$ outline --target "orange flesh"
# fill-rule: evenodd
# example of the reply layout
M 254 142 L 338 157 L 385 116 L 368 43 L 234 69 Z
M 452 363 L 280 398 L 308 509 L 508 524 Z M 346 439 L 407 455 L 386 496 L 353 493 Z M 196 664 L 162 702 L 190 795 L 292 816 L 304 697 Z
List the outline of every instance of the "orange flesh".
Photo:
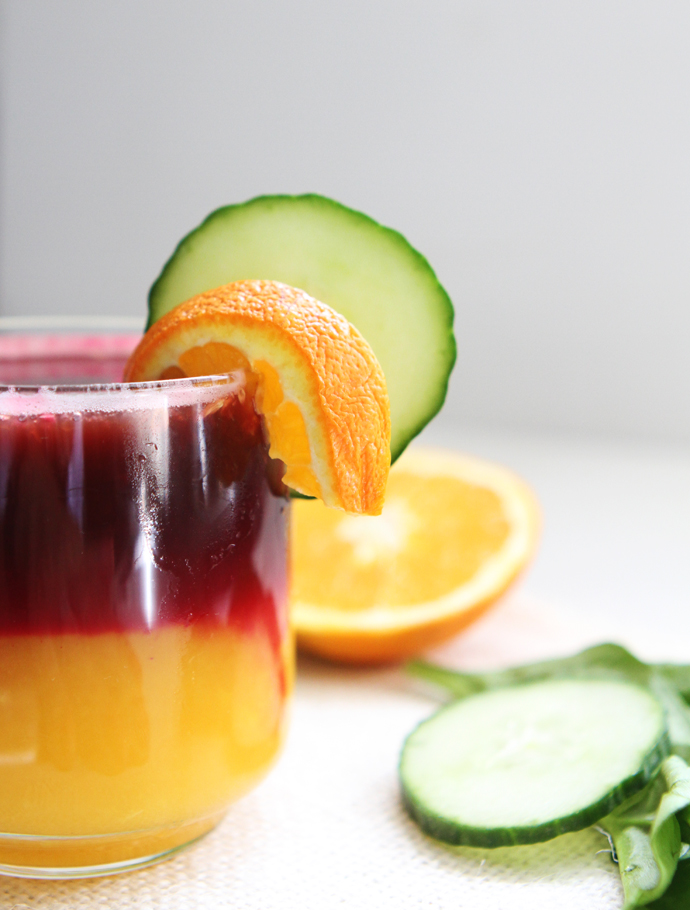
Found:
M 295 601 L 332 605 L 346 611 L 363 611 L 378 604 L 402 607 L 430 601 L 456 589 L 473 577 L 485 560 L 501 548 L 510 531 L 500 499 L 493 491 L 458 480 L 450 485 L 445 478 L 420 477 L 393 472 L 389 478 L 383 517 L 391 516 L 390 537 L 380 532 L 362 539 L 348 533 L 349 523 L 353 521 L 366 528 L 367 517 L 354 519 L 315 503 L 294 503 L 295 537 L 302 535 L 303 544 L 293 548 L 294 566 L 292 596 Z M 431 526 L 424 525 L 423 533 L 416 531 L 414 500 L 422 502 L 435 519 Z M 300 508 L 310 509 L 309 522 L 300 523 Z M 450 538 L 457 544 L 450 551 L 446 543 Z M 370 519 L 381 526 L 382 518 Z
M 272 365 L 259 359 L 250 365 L 246 357 L 236 348 L 224 342 L 210 342 L 203 345 L 190 348 L 180 356 L 178 364 L 166 368 L 158 378 L 165 379 L 218 374 L 244 370 L 248 394 L 253 394 L 257 409 L 264 418 L 270 441 L 270 457 L 286 462 L 287 468 L 283 480 L 288 485 L 294 484 L 306 493 L 319 497 L 321 493 L 319 484 L 311 467 L 311 453 L 305 421 L 298 404 L 285 400 L 278 373 Z
M 285 726 L 285 708 L 292 672 L 288 646 L 280 656 L 264 636 L 225 628 L 187 627 L 175 625 L 148 632 L 14 636 L 0 638 L 0 794 L 5 834 L 60 836 L 105 835 L 104 862 L 152 853 L 184 843 L 213 826 L 228 805 L 251 788 L 266 773 L 282 743 Z M 42 864 L 41 846 L 5 847 L 0 842 L 0 863 Z M 94 863 L 94 844 L 86 842 L 82 852 L 72 845 L 66 864 Z

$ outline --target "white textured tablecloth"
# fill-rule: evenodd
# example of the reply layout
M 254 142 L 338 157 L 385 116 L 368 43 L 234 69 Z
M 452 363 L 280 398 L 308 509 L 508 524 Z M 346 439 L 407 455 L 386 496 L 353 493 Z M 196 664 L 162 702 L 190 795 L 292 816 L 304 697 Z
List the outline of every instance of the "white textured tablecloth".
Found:
M 434 702 L 398 670 L 347 670 L 303 659 L 300 663 L 290 735 L 283 755 L 266 782 L 232 809 L 223 823 L 197 845 L 165 863 L 141 871 L 108 878 L 58 883 L 0 878 L 0 907 L 14 910 L 100 908 L 279 910 L 326 910 L 330 908 L 472 910 L 618 910 L 623 893 L 604 838 L 591 829 L 531 847 L 490 850 L 445 847 L 425 837 L 407 817 L 399 804 L 396 768 L 400 745 L 411 728 L 434 709 Z M 602 629 L 583 628 L 582 623 L 516 596 L 499 606 L 469 632 L 433 653 L 447 664 L 470 669 L 502 665 L 566 653 L 607 637 Z M 654 642 L 638 639 L 642 656 L 680 659 L 681 655 L 654 653 Z

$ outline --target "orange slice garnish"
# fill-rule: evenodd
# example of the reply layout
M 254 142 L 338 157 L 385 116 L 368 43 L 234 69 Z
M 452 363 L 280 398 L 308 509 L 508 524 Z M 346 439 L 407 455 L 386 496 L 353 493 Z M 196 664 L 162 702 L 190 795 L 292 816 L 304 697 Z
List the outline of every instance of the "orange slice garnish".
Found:
M 131 382 L 243 371 L 257 408 L 265 420 L 271 456 L 285 462 L 284 482 L 296 491 L 322 499 L 324 503 L 353 513 L 380 514 L 390 461 L 390 427 L 389 404 L 383 372 L 369 344 L 343 316 L 298 289 L 273 281 L 239 281 L 199 295 L 176 307 L 152 325 L 131 356 L 125 370 L 125 380 Z
M 391 468 L 383 513 L 376 517 L 342 515 L 314 501 L 295 501 L 293 512 L 293 573 L 291 614 L 299 646 L 318 655 L 352 663 L 375 663 L 406 658 L 447 639 L 477 619 L 511 584 L 535 552 L 540 518 L 535 498 L 527 486 L 511 472 L 502 467 L 448 451 L 411 448 Z

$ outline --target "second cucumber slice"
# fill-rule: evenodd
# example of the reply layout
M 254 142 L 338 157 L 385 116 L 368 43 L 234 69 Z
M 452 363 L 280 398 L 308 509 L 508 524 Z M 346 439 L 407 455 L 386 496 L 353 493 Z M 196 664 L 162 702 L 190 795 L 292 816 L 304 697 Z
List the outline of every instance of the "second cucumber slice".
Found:
M 178 304 L 203 292 L 240 279 L 272 279 L 300 288 L 345 316 L 369 342 L 384 370 L 390 400 L 392 432 L 391 451 L 393 461 L 442 406 L 456 353 L 451 302 L 425 258 L 396 232 L 355 211 L 319 195 L 267 196 L 218 209 L 180 242 L 149 294 L 149 325 Z
M 663 707 L 649 691 L 630 683 L 608 680 L 554 680 L 479 693 L 443 708 L 413 731 L 403 747 L 400 764 L 403 799 L 411 815 L 429 835 L 449 843 L 488 847 L 539 842 L 593 824 L 646 784 L 670 749 Z

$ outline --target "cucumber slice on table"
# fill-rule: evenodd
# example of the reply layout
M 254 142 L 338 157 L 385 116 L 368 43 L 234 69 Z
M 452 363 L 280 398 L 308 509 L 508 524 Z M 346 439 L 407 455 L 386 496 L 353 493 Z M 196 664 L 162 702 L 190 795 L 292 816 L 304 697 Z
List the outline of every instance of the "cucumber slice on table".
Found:
M 270 279 L 296 286 L 334 308 L 355 325 L 371 345 L 384 370 L 390 399 L 392 431 L 391 449 L 393 461 L 441 407 L 456 354 L 452 304 L 427 261 L 400 234 L 351 209 L 318 195 L 266 196 L 218 209 L 181 241 L 149 293 L 149 325 L 178 304 L 202 292 L 241 279 Z
M 410 734 L 404 745 L 399 768 L 404 802 L 411 815 L 429 835 L 451 844 L 490 847 L 539 842 L 595 823 L 647 783 L 670 748 L 663 709 L 652 693 L 632 683 L 607 680 L 554 680 L 478 693 L 444 707 Z

